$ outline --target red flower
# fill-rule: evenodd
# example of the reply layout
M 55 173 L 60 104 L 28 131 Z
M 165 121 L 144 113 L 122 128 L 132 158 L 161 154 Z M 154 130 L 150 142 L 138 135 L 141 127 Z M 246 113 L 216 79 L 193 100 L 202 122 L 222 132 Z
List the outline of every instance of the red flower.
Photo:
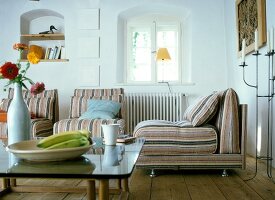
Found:
M 16 78 L 18 74 L 19 70 L 17 66 L 15 66 L 17 65 L 10 62 L 6 62 L 5 64 L 1 66 L 0 71 L 0 72 L 4 78 L 6 78 L 12 80 Z
M 45 86 L 43 82 L 38 82 L 36 83 L 31 86 L 31 90 L 30 90 L 32 94 L 36 95 L 44 91 L 45 90 Z

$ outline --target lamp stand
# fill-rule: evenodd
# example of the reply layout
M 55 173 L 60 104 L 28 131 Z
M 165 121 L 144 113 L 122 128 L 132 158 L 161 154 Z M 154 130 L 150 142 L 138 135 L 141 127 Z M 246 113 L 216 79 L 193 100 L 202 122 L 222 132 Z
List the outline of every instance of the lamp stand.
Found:
M 244 83 L 248 86 L 256 89 L 256 95 L 255 93 L 256 101 L 256 106 L 255 110 L 256 114 L 256 136 L 255 161 L 255 171 L 253 177 L 246 180 L 246 181 L 254 179 L 256 177 L 258 170 L 258 161 L 261 160 L 266 160 L 267 162 L 267 167 L 266 172 L 269 178 L 275 183 L 272 173 L 272 165 L 273 155 L 272 150 L 273 152 L 272 145 L 272 135 L 273 129 L 272 125 L 273 115 L 273 104 L 272 100 L 274 96 L 274 87 L 273 66 L 274 62 L 273 58 L 275 53 L 274 54 L 274 50 L 273 50 L 269 52 L 264 56 L 268 56 L 268 94 L 266 95 L 259 95 L 258 68 L 259 68 L 258 63 L 258 58 L 261 54 L 257 51 L 253 54 L 251 55 L 255 56 L 256 60 L 256 81 L 255 85 L 250 84 L 246 81 L 245 76 L 245 67 L 248 66 L 245 62 L 241 63 L 239 66 L 243 68 L 243 79 Z M 267 100 L 268 111 L 266 115 L 267 115 L 267 138 L 266 155 L 262 156 L 258 156 L 259 149 L 258 148 L 258 143 L 259 137 L 258 128 L 259 118 L 258 120 L 259 106 L 259 99 L 262 98 L 266 98 Z
M 168 81 L 164 81 L 164 64 L 162 61 L 162 81 L 158 82 L 159 83 L 166 83 L 169 89 L 169 92 L 172 93 L 169 82 Z

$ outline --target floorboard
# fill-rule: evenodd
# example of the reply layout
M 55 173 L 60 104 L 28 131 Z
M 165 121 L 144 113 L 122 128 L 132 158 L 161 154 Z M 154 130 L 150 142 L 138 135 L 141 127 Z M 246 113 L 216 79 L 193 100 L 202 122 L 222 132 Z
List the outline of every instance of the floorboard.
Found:
M 247 170 L 242 170 L 238 169 L 229 171 L 229 177 L 221 177 L 221 170 L 181 170 L 183 171 L 167 170 L 157 171 L 157 176 L 153 178 L 150 178 L 148 170 L 139 169 L 135 169 L 129 181 L 130 192 L 129 197 L 130 200 L 202 200 L 224 200 L 222 199 L 231 200 L 239 199 L 242 200 L 263 200 L 275 200 L 275 183 L 266 175 L 266 165 L 264 161 L 259 161 L 257 176 L 251 179 L 255 173 L 255 159 L 251 157 L 247 157 Z M 86 200 L 87 198 L 85 193 L 18 193 L 12 192 L 0 198 L 2 200 L 82 200 Z M 50 179 L 18 179 L 16 184 L 20 185 L 63 186 L 85 186 L 87 182 L 74 179 L 70 180 Z M 126 199 L 128 195 L 124 193 L 120 195 L 110 195 L 110 200 L 121 200 Z M 115 187 L 117 183 L 113 180 L 110 180 L 110 187 Z M 275 169 L 273 169 L 273 174 L 275 174 Z
M 226 200 L 226 199 L 215 183 L 213 181 L 211 178 L 212 174 L 209 175 L 207 171 L 195 171 L 189 172 L 184 175 L 187 189 L 188 189 L 190 196 L 191 200 L 202 200 L 200 199 L 209 200 Z
M 189 192 L 186 186 L 185 179 L 182 171 L 165 171 L 163 172 L 158 174 L 158 176 L 157 176 L 152 179 L 152 185 L 151 194 L 152 192 L 151 199 L 154 200 L 159 200 L 163 199 L 163 200 L 167 199 L 180 200 L 182 199 L 187 200 L 191 199 L 189 195 Z

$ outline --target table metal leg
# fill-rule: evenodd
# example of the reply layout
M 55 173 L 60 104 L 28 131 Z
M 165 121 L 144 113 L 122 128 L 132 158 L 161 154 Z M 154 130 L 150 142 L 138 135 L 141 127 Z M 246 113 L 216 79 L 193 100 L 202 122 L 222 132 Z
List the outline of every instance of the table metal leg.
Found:
M 87 200 L 96 200 L 96 191 L 95 184 L 95 180 L 88 180 L 87 183 Z
M 99 200 L 109 200 L 109 180 L 107 179 L 100 179 L 99 182 Z

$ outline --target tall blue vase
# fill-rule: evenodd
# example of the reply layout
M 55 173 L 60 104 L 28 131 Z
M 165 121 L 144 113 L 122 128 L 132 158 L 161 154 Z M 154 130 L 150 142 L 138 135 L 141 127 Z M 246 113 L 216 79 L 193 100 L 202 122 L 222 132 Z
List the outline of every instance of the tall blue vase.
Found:
M 7 119 L 8 129 L 8 145 L 25 140 L 29 140 L 30 138 L 30 131 L 31 123 L 30 116 L 27 105 L 24 101 L 22 94 L 22 87 L 20 84 L 16 83 L 14 85 L 14 92 L 13 99 L 8 109 Z

